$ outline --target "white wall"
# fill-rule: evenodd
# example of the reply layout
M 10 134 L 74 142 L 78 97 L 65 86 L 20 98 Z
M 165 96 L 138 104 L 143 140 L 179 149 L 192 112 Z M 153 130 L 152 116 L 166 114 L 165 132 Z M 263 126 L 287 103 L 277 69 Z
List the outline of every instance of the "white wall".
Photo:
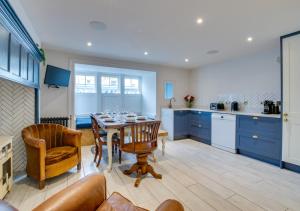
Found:
M 69 69 L 73 72 L 75 63 L 97 65 L 141 70 L 152 71 L 156 72 L 157 81 L 156 88 L 156 94 L 157 100 L 156 110 L 159 116 L 161 107 L 167 107 L 168 102 L 164 100 L 164 88 L 163 86 L 165 81 L 174 81 L 174 95 L 177 100 L 175 104 L 177 106 L 183 106 L 184 102 L 183 98 L 189 91 L 189 70 L 180 69 L 172 67 L 153 65 L 131 62 L 107 59 L 89 56 L 83 56 L 72 53 L 46 49 L 46 55 L 47 63 L 59 67 Z M 74 98 L 72 93 L 73 85 L 72 79 L 69 88 L 49 89 L 43 83 L 45 72 L 45 67 L 43 67 L 41 74 L 41 116 L 66 116 L 74 113 L 73 102 Z M 71 78 L 74 77 L 72 73 Z
M 154 74 L 146 74 L 148 75 L 143 75 L 142 82 L 142 90 L 143 94 L 142 101 L 143 108 L 142 109 L 142 113 L 145 115 L 156 115 L 156 102 L 154 103 L 152 103 L 156 100 L 152 97 L 156 95 L 156 75 Z
M 20 0 L 9 0 L 9 2 L 15 11 L 19 18 L 30 35 L 34 41 L 34 42 L 39 44 L 40 46 L 41 42 L 40 39 L 35 30 L 30 20 L 26 14 L 23 7 L 22 6 L 22 1 Z
M 280 54 L 280 47 L 263 52 L 260 52 L 254 55 L 233 60 L 218 64 L 215 64 L 200 68 L 191 71 L 190 79 L 191 83 L 191 92 L 196 98 L 196 106 L 207 107 L 211 102 L 222 101 L 234 101 L 232 100 L 242 101 L 246 100 L 249 104 L 244 107 L 250 110 L 262 109 L 260 102 L 267 98 L 274 100 L 279 100 L 281 95 L 280 84 L 280 63 L 277 61 Z

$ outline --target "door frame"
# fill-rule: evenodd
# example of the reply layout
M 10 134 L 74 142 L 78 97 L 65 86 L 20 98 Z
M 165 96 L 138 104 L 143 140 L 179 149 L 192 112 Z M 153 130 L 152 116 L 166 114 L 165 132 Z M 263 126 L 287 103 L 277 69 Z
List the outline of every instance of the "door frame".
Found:
M 282 156 L 280 168 L 285 168 L 300 173 L 300 166 L 283 161 L 283 149 L 284 133 L 283 112 L 284 108 L 283 97 L 283 78 L 284 72 L 283 67 L 284 69 L 283 60 L 283 41 L 284 39 L 299 35 L 300 35 L 300 30 L 298 31 L 284 35 L 280 37 L 280 53 L 281 71 L 281 109 L 282 130 L 282 143 L 281 152 Z

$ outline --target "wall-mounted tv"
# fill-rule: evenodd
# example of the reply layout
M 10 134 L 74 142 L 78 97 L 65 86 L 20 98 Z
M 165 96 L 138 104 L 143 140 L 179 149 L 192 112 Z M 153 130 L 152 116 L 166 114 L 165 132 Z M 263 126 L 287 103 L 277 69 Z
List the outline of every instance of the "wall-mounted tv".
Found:
M 46 84 L 50 87 L 57 87 L 55 88 L 62 87 L 68 87 L 69 83 L 70 73 L 72 73 L 68 70 L 56 67 L 51 65 L 47 65 L 46 70 L 45 78 L 44 80 L 44 84 Z

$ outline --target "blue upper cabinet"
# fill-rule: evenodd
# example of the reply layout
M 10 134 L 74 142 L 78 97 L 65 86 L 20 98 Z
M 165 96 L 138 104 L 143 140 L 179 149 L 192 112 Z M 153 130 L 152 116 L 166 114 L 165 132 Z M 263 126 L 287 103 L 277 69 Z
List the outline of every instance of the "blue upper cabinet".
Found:
M 11 35 L 10 46 L 10 71 L 12 75 L 19 77 L 21 76 L 20 69 L 20 62 L 21 48 L 21 44 L 16 40 L 15 36 Z
M 0 70 L 3 71 L 8 71 L 9 51 L 9 36 L 10 36 L 8 31 L 6 30 L 2 24 L 0 24 Z
M 240 153 L 264 161 L 271 163 L 271 164 L 280 165 L 281 161 L 282 137 L 282 124 L 280 118 L 269 118 L 250 116 L 237 116 L 237 133 L 236 137 L 237 141 L 237 148 Z
M 7 0 L 0 0 L 0 78 L 2 78 L 16 82 L 30 87 L 39 88 L 39 66 L 42 56 L 39 50 L 34 42 L 10 5 Z

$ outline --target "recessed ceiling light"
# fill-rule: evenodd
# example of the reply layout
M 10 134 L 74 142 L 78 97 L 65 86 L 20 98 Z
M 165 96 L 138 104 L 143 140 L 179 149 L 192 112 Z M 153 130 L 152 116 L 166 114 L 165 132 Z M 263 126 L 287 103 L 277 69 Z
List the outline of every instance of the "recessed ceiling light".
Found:
M 186 63 L 190 61 L 189 60 L 187 57 L 185 60 Z
M 87 42 L 87 46 L 90 47 L 92 46 L 92 42 Z
M 197 24 L 202 24 L 203 23 L 203 19 L 202 18 L 198 18 L 197 20 Z
M 252 37 L 248 37 L 247 40 L 248 42 L 252 42 L 253 40 L 253 38 Z
M 92 28 L 98 31 L 102 31 L 106 29 L 107 27 L 107 26 L 104 22 L 98 21 L 90 21 L 89 23 L 91 27 Z
M 144 53 L 144 55 L 148 55 L 149 54 L 146 50 Z

